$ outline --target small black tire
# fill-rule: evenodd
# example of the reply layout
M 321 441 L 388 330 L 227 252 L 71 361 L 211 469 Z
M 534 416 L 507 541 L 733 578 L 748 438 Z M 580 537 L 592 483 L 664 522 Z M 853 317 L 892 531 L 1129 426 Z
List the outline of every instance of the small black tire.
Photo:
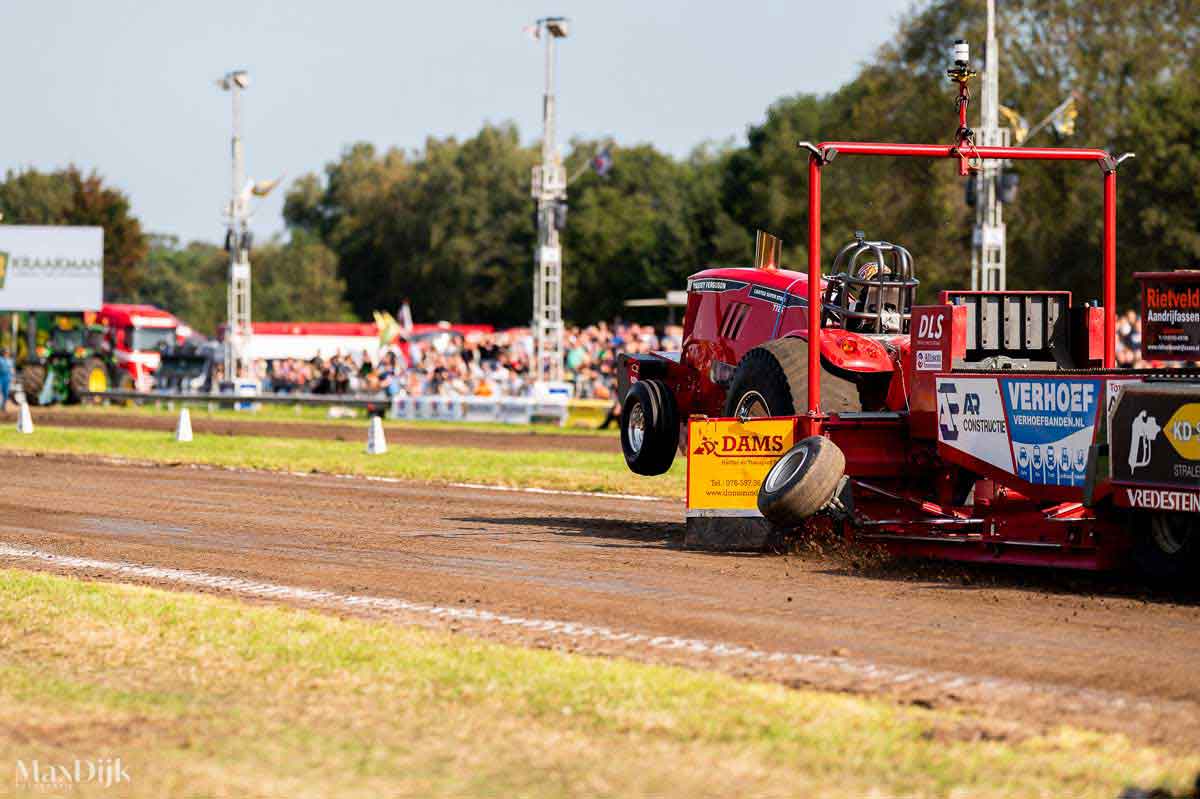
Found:
M 836 444 L 824 436 L 811 436 L 797 443 L 775 463 L 764 478 L 759 490 L 757 503 L 760 512 L 776 527 L 789 528 L 797 526 L 827 506 L 833 498 L 845 469 L 845 456 Z
M 728 417 L 793 416 L 807 412 L 808 343 L 794 336 L 770 341 L 752 349 L 743 356 L 735 370 L 726 397 L 723 414 Z M 862 403 L 858 386 L 853 382 L 837 375 L 822 365 L 820 380 L 820 407 L 827 413 L 862 411 Z
M 136 384 L 132 375 L 126 369 L 118 368 L 116 371 L 116 377 L 114 381 L 116 389 L 120 391 L 132 391 L 136 390 Z M 112 402 L 115 404 L 126 407 L 133 407 L 133 400 L 121 400 Z
M 662 381 L 652 379 L 639 381 L 631 385 L 623 403 L 620 421 L 621 442 L 626 464 L 633 473 L 648 476 L 660 475 L 668 471 L 673 463 L 679 440 L 678 414 L 672 394 Z
M 1134 562 L 1140 572 L 1156 584 L 1173 584 L 1200 579 L 1200 520 L 1190 513 L 1152 513 L 1144 530 L 1135 531 L 1133 554 Z
M 27 364 L 20 369 L 19 379 L 28 404 L 36 406 L 39 402 L 39 398 L 47 377 L 47 370 L 45 366 L 37 364 Z

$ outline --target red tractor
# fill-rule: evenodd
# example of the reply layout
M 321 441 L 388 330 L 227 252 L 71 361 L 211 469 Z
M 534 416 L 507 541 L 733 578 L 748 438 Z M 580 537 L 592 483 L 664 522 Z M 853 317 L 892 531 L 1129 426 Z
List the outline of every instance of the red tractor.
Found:
M 779 268 L 775 246 L 760 246 L 755 268 L 712 268 L 690 277 L 682 351 L 621 357 L 622 447 L 630 470 L 647 476 L 667 471 L 683 441 L 688 417 L 794 417 L 799 443 L 772 467 L 758 493 L 759 510 L 777 527 L 796 528 L 822 517 L 853 540 L 880 542 L 904 554 L 1095 569 L 1114 568 L 1132 559 L 1160 575 L 1178 575 L 1200 566 L 1200 514 L 1180 512 L 1200 508 L 1199 465 L 1183 479 L 1154 484 L 1178 497 L 1137 506 L 1113 479 L 1110 463 L 1127 455 L 1109 452 L 1108 417 L 1126 385 L 1157 381 L 1198 381 L 1187 390 L 1200 400 L 1200 372 L 1185 369 L 1132 372 L 1115 368 L 1116 249 L 1115 244 L 1116 172 L 1121 160 L 1102 150 L 976 146 L 966 122 L 966 76 L 960 71 L 959 127 L 954 145 L 802 141 L 809 159 L 808 273 Z M 820 239 L 821 174 L 840 155 L 956 159 L 963 177 L 982 159 L 1086 161 L 1099 166 L 1104 182 L 1101 301 L 1076 303 L 1067 291 L 943 291 L 934 303 L 917 305 L 918 279 L 913 256 L 902 246 L 857 235 L 835 255 L 829 274 L 822 274 Z M 1136 513 L 1151 514 L 1150 524 L 1133 524 Z

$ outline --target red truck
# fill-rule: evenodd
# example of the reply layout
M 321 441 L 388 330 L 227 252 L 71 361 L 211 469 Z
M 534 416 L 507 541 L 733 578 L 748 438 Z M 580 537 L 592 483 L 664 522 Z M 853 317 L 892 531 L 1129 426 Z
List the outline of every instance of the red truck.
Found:
M 131 378 L 133 387 L 140 391 L 150 391 L 154 386 L 153 375 L 160 365 L 162 348 L 177 344 L 180 321 L 168 312 L 151 305 L 139 304 L 105 304 L 97 316 L 97 321 L 108 328 L 107 337 L 111 345 L 117 369 Z

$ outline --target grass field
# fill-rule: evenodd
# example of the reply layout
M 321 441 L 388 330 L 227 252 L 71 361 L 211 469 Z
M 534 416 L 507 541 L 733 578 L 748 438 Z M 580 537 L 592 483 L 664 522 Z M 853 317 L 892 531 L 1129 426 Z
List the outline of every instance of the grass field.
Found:
M 1126 784 L 1182 789 L 1200 766 L 1200 760 L 1134 746 L 1121 737 L 1062 728 L 1037 737 L 1011 731 L 981 735 L 981 721 L 964 715 L 895 706 L 883 701 L 795 690 L 699 672 L 499 645 L 393 625 L 135 587 L 89 583 L 38 573 L 0 570 L 0 758 L 8 781 L 37 759 L 42 765 L 118 756 L 130 780 L 110 789 L 81 785 L 69 795 L 138 797 L 679 796 L 812 796 L 1115 797 Z M 32 788 L 8 784 L 5 795 L 39 795 Z
M 62 408 L 75 413 L 91 413 L 111 415 L 178 416 L 179 407 L 187 406 L 194 417 L 239 420 L 252 420 L 361 425 L 366 417 L 365 409 L 342 408 L 340 413 L 353 415 L 334 418 L 329 417 L 329 409 L 323 406 L 265 405 L 255 411 L 214 408 L 210 412 L 207 402 L 189 402 L 170 408 L 163 404 L 125 405 L 97 405 L 81 404 Z M 550 433 L 568 435 L 588 435 L 614 437 L 618 434 L 614 425 L 603 431 L 596 429 L 603 419 L 606 411 L 592 404 L 586 406 L 574 405 L 565 426 L 549 424 L 518 425 L 495 422 L 464 422 L 387 420 L 390 427 L 418 429 L 453 429 L 505 433 Z M 39 411 L 34 407 L 35 420 Z
M 438 482 L 468 482 L 494 485 L 633 494 L 683 498 L 685 464 L 678 458 L 669 474 L 648 479 L 629 472 L 619 452 L 613 454 L 562 450 L 536 451 L 436 447 L 390 446 L 386 455 L 365 455 L 365 434 L 360 424 L 353 431 L 354 440 L 343 441 L 245 436 L 196 435 L 193 443 L 178 444 L 168 432 L 126 430 L 94 430 L 38 425 L 33 435 L 22 435 L 7 427 L 0 429 L 0 450 L 103 456 L 153 462 L 190 463 L 280 471 L 379 476 Z

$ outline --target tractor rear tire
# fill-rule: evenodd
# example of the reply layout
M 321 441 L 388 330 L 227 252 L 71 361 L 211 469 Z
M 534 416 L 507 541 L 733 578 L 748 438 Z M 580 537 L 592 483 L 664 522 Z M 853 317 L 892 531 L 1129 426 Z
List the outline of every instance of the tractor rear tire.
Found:
M 724 415 L 730 417 L 746 417 L 789 416 L 806 413 L 807 409 L 808 344 L 805 340 L 793 336 L 768 342 L 747 352 L 736 367 L 725 402 Z M 862 407 L 858 386 L 822 367 L 820 379 L 820 408 L 828 413 L 861 411 Z
M 132 391 L 136 390 L 136 384 L 132 375 L 127 370 L 117 367 L 115 385 L 116 389 L 122 391 Z M 126 399 L 124 400 L 117 400 L 113 403 L 125 407 L 133 407 L 133 400 Z
M 1156 513 L 1151 515 L 1146 530 L 1135 532 L 1133 555 L 1134 561 L 1140 572 L 1155 583 L 1170 584 L 1200 579 L 1200 521 L 1191 513 Z
M 822 436 L 812 436 L 799 441 L 773 465 L 760 486 L 757 503 L 760 511 L 775 527 L 792 529 L 826 507 L 833 498 L 845 470 L 845 457 L 841 450 L 829 439 Z
M 632 472 L 651 477 L 667 472 L 673 463 L 679 440 L 679 427 L 678 414 L 672 394 L 662 381 L 652 379 L 638 381 L 631 386 L 625 398 L 620 419 L 621 444 L 627 465 Z
M 96 401 L 95 399 L 85 396 L 90 392 L 103 392 L 109 390 L 109 373 L 104 363 L 100 358 L 90 357 L 72 367 L 69 378 L 69 393 L 71 402 L 79 402 L 87 400 Z
M 34 364 L 27 364 L 20 369 L 19 379 L 28 404 L 35 406 L 39 404 L 39 398 L 45 383 L 47 375 L 46 366 Z

